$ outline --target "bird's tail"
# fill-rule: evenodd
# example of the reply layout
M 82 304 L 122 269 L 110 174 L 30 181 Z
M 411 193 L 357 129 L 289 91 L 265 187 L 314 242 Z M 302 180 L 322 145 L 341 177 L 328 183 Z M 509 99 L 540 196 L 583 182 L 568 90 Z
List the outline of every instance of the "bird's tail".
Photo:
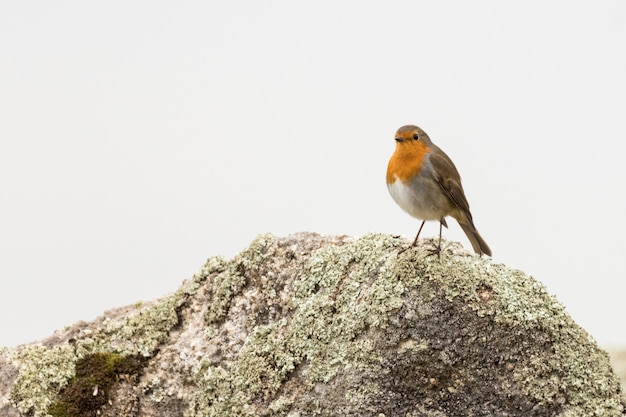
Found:
M 470 219 L 469 224 L 459 222 L 459 224 L 469 240 L 475 252 L 480 255 L 484 254 L 490 256 L 492 255 L 491 250 L 483 238 L 482 238 L 473 224 Z

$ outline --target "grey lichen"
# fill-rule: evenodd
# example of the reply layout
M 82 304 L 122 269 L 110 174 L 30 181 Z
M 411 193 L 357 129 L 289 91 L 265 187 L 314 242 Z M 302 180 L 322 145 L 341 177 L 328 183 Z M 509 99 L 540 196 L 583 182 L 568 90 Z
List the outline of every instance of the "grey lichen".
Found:
M 217 323 L 223 319 L 229 304 L 233 296 L 242 290 L 246 282 L 246 277 L 250 274 L 253 269 L 263 265 L 266 260 L 265 249 L 269 245 L 276 239 L 270 235 L 263 235 L 254 240 L 248 249 L 243 251 L 230 262 L 212 266 L 209 270 L 205 268 L 206 272 L 213 271 L 208 275 L 213 278 L 212 295 L 211 304 L 207 313 L 207 324 Z M 216 263 L 212 259 L 211 263 Z
M 618 416 L 624 411 L 619 382 L 609 367 L 607 357 L 588 334 L 575 324 L 558 301 L 536 279 L 488 259 L 470 255 L 455 244 L 446 244 L 441 259 L 427 254 L 432 241 L 421 241 L 419 246 L 399 253 L 407 244 L 402 238 L 373 234 L 358 238 L 298 234 L 283 238 L 263 234 L 232 260 L 211 257 L 197 274 L 172 295 L 150 303 L 141 303 L 120 315 L 105 319 L 56 344 L 38 344 L 0 352 L 20 370 L 10 398 L 22 413 L 43 416 L 55 397 L 73 376 L 76 362 L 91 353 L 102 352 L 151 358 L 141 384 L 145 397 L 140 403 L 153 409 L 188 416 L 278 416 L 291 417 L 322 414 L 387 415 L 459 415 L 457 407 L 494 415 L 509 401 L 519 415 Z
M 617 386 L 615 376 L 607 369 L 603 379 L 598 379 L 597 364 L 606 360 L 605 356 L 565 312 L 563 306 L 537 281 L 519 271 L 512 270 L 489 260 L 467 255 L 455 247 L 440 260 L 422 249 L 413 249 L 398 255 L 395 249 L 404 242 L 386 235 L 369 235 L 357 240 L 346 239 L 335 245 L 326 245 L 315 251 L 294 269 L 298 273 L 292 280 L 289 295 L 279 288 L 275 290 L 287 301 L 288 310 L 279 320 L 255 326 L 233 360 L 228 366 L 206 363 L 197 371 L 196 380 L 201 388 L 196 392 L 188 415 L 217 415 L 227 411 L 255 415 L 255 404 L 273 399 L 291 374 L 305 364 L 297 374 L 304 384 L 329 383 L 340 369 L 364 369 L 381 360 L 373 342 L 364 336 L 370 328 L 386 328 L 392 315 L 400 309 L 408 290 L 418 290 L 424 299 L 434 299 L 441 290 L 448 300 L 459 300 L 475 311 L 477 317 L 487 316 L 512 328 L 537 329 L 553 337 L 555 353 L 547 364 L 541 358 L 527 368 L 512 370 L 515 379 L 529 396 L 539 401 L 548 401 L 565 390 L 576 393 L 581 398 L 571 398 L 569 412 L 592 416 L 608 415 L 622 407 L 619 396 L 606 395 Z M 270 270 L 258 271 L 260 262 L 267 262 L 269 251 L 276 256 L 281 243 L 269 236 L 263 236 L 240 255 L 216 277 L 214 296 L 217 314 L 209 317 L 209 324 L 227 316 L 228 305 L 246 289 L 245 275 L 275 272 Z M 429 341 L 409 341 L 404 345 L 405 349 L 427 349 Z M 552 379 L 539 379 L 536 372 L 550 372 L 561 367 L 566 368 Z M 357 397 L 377 386 L 370 384 L 353 393 Z M 563 331 L 573 333 L 562 337 Z
M 80 338 L 73 338 L 58 345 L 48 346 L 39 343 L 25 346 L 10 352 L 9 359 L 19 370 L 19 374 L 11 390 L 10 398 L 20 412 L 38 417 L 47 415 L 48 408 L 53 402 L 56 395 L 74 375 L 74 364 L 86 355 L 98 352 L 106 352 L 127 355 L 139 355 L 150 357 L 161 342 L 165 341 L 170 330 L 178 324 L 177 310 L 189 295 L 193 293 L 198 286 L 199 276 L 188 281 L 174 294 L 151 303 L 142 304 L 130 313 L 119 318 L 105 319 L 100 327 L 85 330 Z
M 67 344 L 55 346 L 50 349 L 38 344 L 13 351 L 10 360 L 19 368 L 19 374 L 11 392 L 11 399 L 16 405 L 19 411 L 25 414 L 32 413 L 37 417 L 47 415 L 48 407 L 54 402 L 54 396 L 67 382 L 74 375 L 74 366 L 77 356 L 73 348 Z
M 522 272 L 488 260 L 471 256 L 444 257 L 441 261 L 429 256 L 423 251 L 415 251 L 400 257 L 396 267 L 402 269 L 412 266 L 417 276 L 436 282 L 450 300 L 458 297 L 480 316 L 491 316 L 497 322 L 504 323 L 512 327 L 536 330 L 548 334 L 554 342 L 554 353 L 547 364 L 541 357 L 534 364 L 534 369 L 528 369 L 523 373 L 514 373 L 515 377 L 531 396 L 543 400 L 550 400 L 559 392 L 574 392 L 579 395 L 570 398 L 571 406 L 568 412 L 572 415 L 601 416 L 622 408 L 620 397 L 614 395 L 607 400 L 607 393 L 616 390 L 616 377 L 609 367 L 599 368 L 597 364 L 606 364 L 609 359 L 607 353 L 598 348 L 594 340 L 574 322 L 554 296 L 549 294 L 543 284 Z M 545 372 L 549 373 L 558 368 L 559 374 L 547 379 L 535 378 Z
M 277 321 L 257 326 L 249 336 L 239 352 L 236 360 L 226 369 L 207 364 L 199 370 L 196 378 L 200 385 L 210 389 L 199 390 L 193 401 L 190 415 L 219 415 L 227 410 L 241 412 L 252 412 L 245 406 L 257 398 L 272 398 L 290 373 L 306 359 L 309 365 L 303 374 L 309 381 L 329 382 L 339 367 L 349 366 L 360 367 L 378 359 L 369 340 L 354 340 L 368 326 L 385 325 L 385 314 L 398 308 L 402 303 L 403 284 L 398 277 L 380 279 L 379 272 L 389 256 L 389 251 L 396 239 L 381 240 L 379 236 L 368 236 L 349 245 L 329 246 L 319 250 L 298 268 L 293 269 L 300 274 L 293 284 L 288 303 L 291 314 Z M 246 269 L 260 267 L 258 261 L 271 245 L 278 245 L 275 238 L 263 236 L 233 261 L 235 265 L 244 264 Z M 231 268 L 231 276 L 221 274 L 215 278 L 224 280 L 228 284 L 217 284 L 217 288 L 229 288 L 223 293 L 228 303 L 236 293 L 231 291 L 242 283 L 236 268 Z M 220 303 L 220 312 L 224 307 L 225 303 Z

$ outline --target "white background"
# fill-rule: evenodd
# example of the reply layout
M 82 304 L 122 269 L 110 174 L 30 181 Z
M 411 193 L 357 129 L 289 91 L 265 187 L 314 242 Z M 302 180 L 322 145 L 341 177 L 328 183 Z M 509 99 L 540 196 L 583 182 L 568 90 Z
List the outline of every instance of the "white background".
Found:
M 626 1 L 439 2 L 149 1 L 18 1 L 0 3 L 0 345 L 14 345 L 40 339 L 77 320 L 91 320 L 107 309 L 165 295 L 195 273 L 209 255 L 233 256 L 261 232 L 283 235 L 299 231 L 356 235 L 379 232 L 413 237 L 420 223 L 397 208 L 387 193 L 384 178 L 397 127 L 417 123 L 452 157 L 461 173 L 477 227 L 494 252 L 494 260 L 525 271 L 546 284 L 576 320 L 605 346 L 624 346 L 625 219 Z M 471 248 L 457 224 L 452 221 L 444 236 Z M 422 236 L 435 235 L 439 228 L 431 222 Z

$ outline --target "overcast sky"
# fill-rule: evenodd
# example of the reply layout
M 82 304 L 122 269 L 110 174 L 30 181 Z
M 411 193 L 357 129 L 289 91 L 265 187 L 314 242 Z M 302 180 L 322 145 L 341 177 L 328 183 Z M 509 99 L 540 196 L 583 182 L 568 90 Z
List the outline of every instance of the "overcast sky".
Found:
M 331 2 L 257 1 L 210 2 L 192 1 L 40 1 L 1 2 L 0 16 L 0 345 L 14 345 L 43 338 L 78 320 L 91 320 L 107 309 L 171 293 L 212 255 L 233 256 L 262 232 L 281 236 L 300 231 L 360 236 L 372 232 L 400 234 L 412 239 L 420 223 L 399 209 L 388 195 L 384 178 L 396 128 L 417 123 L 453 159 L 462 176 L 477 227 L 494 252 L 494 261 L 523 270 L 544 283 L 577 321 L 605 346 L 626 346 L 624 292 L 626 277 L 625 237 L 626 1 Z M 444 236 L 471 247 L 455 221 Z M 426 225 L 422 236 L 438 234 L 437 223 Z

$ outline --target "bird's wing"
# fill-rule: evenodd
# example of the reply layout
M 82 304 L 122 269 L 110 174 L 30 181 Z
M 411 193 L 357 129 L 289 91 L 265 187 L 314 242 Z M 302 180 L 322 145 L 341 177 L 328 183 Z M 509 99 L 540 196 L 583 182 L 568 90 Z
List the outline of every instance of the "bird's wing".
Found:
M 430 161 L 433 166 L 436 177 L 435 179 L 443 191 L 458 208 L 467 215 L 470 221 L 472 220 L 469 205 L 463 190 L 459 173 L 451 160 L 444 152 L 439 149 L 439 152 L 430 152 Z M 449 173 L 446 175 L 440 175 L 445 172 Z

